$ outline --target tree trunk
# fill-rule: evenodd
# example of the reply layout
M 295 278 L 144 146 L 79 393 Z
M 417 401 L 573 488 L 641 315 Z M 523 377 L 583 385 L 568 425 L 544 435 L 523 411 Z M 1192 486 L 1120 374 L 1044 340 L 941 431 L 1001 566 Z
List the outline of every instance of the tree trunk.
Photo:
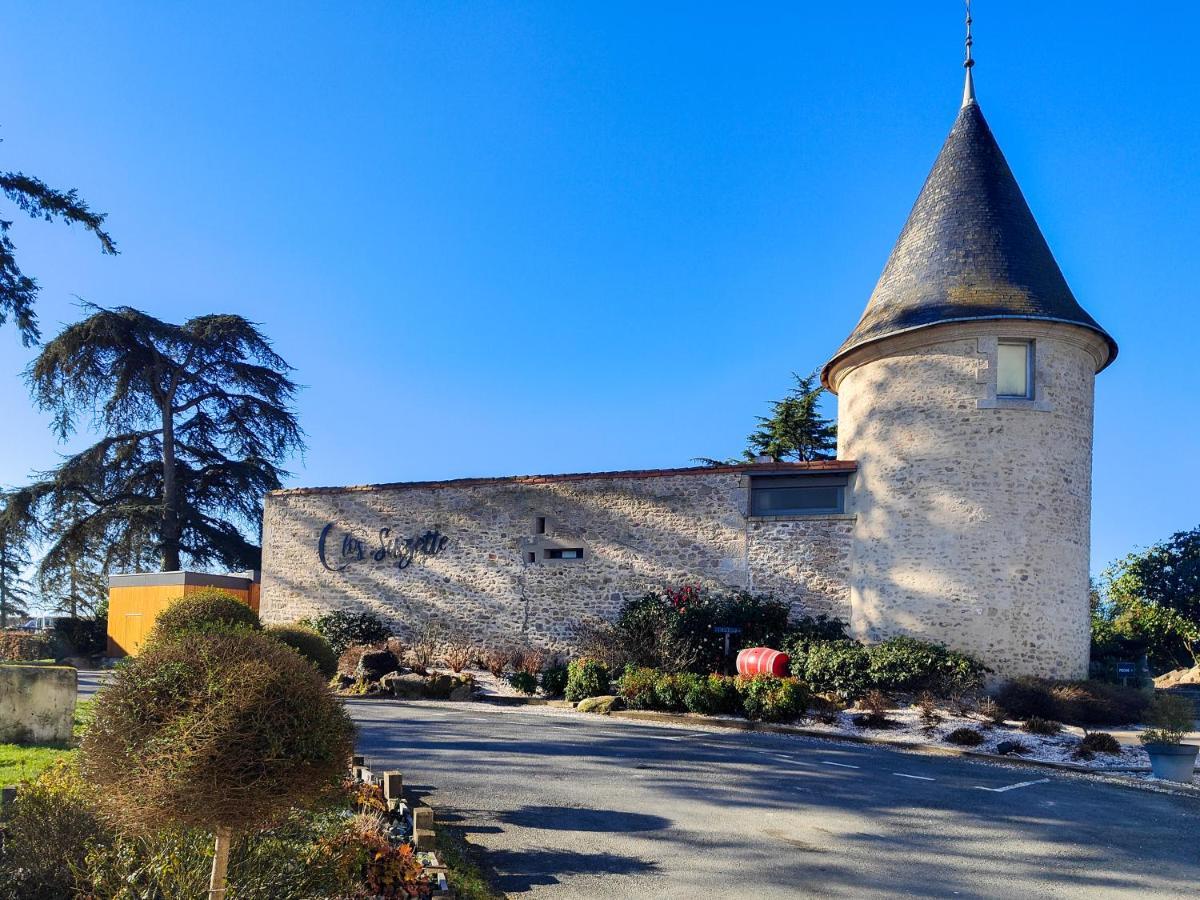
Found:
M 226 893 L 226 879 L 231 839 L 231 830 L 227 827 L 217 827 L 215 841 L 215 851 L 210 881 L 209 900 L 224 900 Z
M 168 401 L 164 406 L 162 418 L 163 496 L 161 539 L 162 546 L 161 559 L 161 571 L 177 571 L 181 569 L 180 558 L 180 530 L 178 508 L 178 492 L 177 488 L 173 415 Z
M 0 629 L 7 628 L 8 609 L 7 596 L 7 554 L 6 550 L 7 540 L 7 534 L 0 534 Z

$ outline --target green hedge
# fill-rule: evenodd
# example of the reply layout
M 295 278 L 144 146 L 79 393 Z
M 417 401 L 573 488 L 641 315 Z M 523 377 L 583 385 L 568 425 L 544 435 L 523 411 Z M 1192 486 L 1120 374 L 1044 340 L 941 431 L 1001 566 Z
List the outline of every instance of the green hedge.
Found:
M 939 645 L 907 637 L 896 637 L 875 645 L 867 646 L 848 639 L 828 640 L 795 640 L 790 648 L 792 674 L 801 679 L 815 692 L 836 693 L 844 697 L 856 698 L 873 689 L 903 692 L 930 691 L 942 695 L 973 689 L 981 686 L 986 667 L 967 656 Z
M 712 674 L 705 676 L 688 673 L 667 673 L 647 667 L 628 667 L 618 682 L 618 692 L 625 701 L 628 708 L 672 712 L 688 712 L 707 715 L 733 714 L 766 721 L 787 721 L 803 716 L 808 704 L 809 692 L 796 678 L 775 678 L 770 676 L 734 677 Z
M 565 697 L 568 701 L 577 702 L 589 697 L 607 695 L 610 688 L 610 677 L 607 667 L 596 659 L 582 658 L 571 662 L 568 667 L 568 676 L 565 691 Z

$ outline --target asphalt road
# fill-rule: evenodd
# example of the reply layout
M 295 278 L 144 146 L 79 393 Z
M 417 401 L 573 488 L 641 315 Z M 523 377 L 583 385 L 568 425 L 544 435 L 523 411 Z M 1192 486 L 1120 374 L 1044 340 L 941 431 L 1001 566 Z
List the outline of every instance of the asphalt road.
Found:
M 446 819 L 458 823 L 499 873 L 499 888 L 514 896 L 540 898 L 881 897 L 1196 897 L 1200 878 L 1200 801 L 1085 780 L 1042 769 L 1002 766 L 782 735 L 685 729 L 564 713 L 558 715 L 480 705 L 359 700 L 347 704 L 360 727 L 359 748 L 375 768 L 393 768 Z

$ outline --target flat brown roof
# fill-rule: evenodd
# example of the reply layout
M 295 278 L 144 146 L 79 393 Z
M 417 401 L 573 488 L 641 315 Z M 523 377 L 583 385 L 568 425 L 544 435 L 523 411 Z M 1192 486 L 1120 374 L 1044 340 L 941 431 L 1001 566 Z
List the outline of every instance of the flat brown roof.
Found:
M 751 463 L 730 465 L 610 471 L 602 472 L 451 479 L 438 481 L 419 481 L 343 486 L 285 488 L 269 492 L 267 496 L 363 492 L 367 491 L 453 487 L 469 487 L 508 484 L 542 484 L 597 479 L 644 478 L 731 473 L 747 473 L 756 475 L 791 474 L 803 472 L 850 473 L 857 470 L 857 462 L 848 460 L 822 460 L 809 462 Z

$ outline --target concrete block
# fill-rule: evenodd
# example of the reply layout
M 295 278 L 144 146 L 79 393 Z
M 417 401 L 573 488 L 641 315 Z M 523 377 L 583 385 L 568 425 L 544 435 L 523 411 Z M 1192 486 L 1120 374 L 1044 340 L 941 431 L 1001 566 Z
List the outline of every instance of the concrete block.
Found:
M 0 666 L 0 743 L 33 744 L 65 744 L 71 740 L 73 733 L 73 720 L 77 694 L 77 671 L 71 667 L 6 664 Z
M 402 773 L 397 770 L 390 770 L 382 773 L 382 783 L 385 799 L 389 800 L 397 800 L 402 798 L 403 792 L 403 784 Z

